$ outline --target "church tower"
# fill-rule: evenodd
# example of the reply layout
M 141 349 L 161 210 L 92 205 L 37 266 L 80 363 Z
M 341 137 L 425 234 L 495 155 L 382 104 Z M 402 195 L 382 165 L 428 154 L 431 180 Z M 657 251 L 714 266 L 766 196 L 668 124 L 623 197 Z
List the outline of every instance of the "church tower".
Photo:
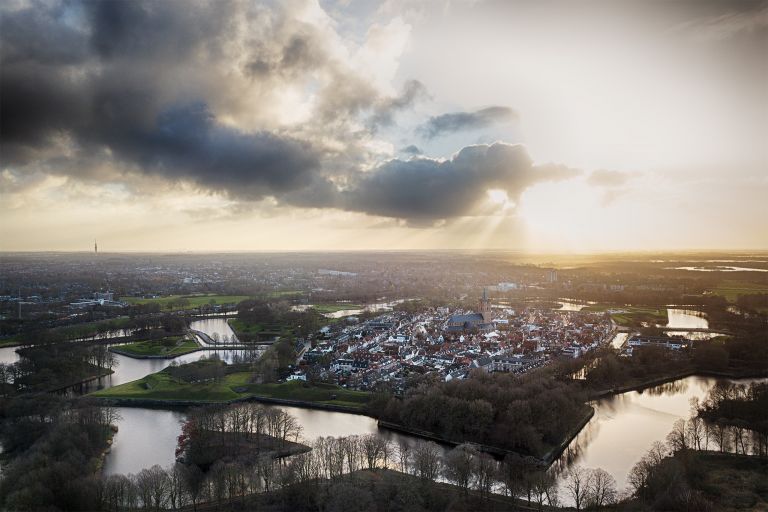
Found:
M 488 323 L 492 322 L 492 316 L 490 300 L 488 297 L 486 287 L 483 290 L 483 295 L 479 302 L 479 312 L 483 318 L 483 323 Z

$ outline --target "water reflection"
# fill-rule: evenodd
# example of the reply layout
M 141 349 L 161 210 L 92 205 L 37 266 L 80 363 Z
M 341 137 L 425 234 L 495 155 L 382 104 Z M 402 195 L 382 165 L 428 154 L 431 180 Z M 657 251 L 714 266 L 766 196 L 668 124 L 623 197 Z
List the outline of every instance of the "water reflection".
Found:
M 561 305 L 560 311 L 573 311 L 577 312 L 582 310 L 588 304 L 566 301 L 557 301 L 557 303 Z
M 173 359 L 137 359 L 119 354 L 114 354 L 116 363 L 113 374 L 90 382 L 82 391 L 86 393 L 115 386 L 136 380 L 164 369 L 175 361 L 179 364 L 184 364 L 197 361 L 203 358 L 217 357 L 228 363 L 238 362 L 244 359 L 257 359 L 263 352 L 259 350 L 244 350 L 240 349 L 226 350 L 212 350 L 199 351 L 179 356 Z
M 629 336 L 629 333 L 623 332 L 617 332 L 611 342 L 611 346 L 616 349 L 621 349 L 626 342 Z
M 403 303 L 406 299 L 400 299 L 395 301 L 387 302 L 374 303 L 366 305 L 362 308 L 341 310 L 323 314 L 324 317 L 337 319 L 346 317 L 359 315 L 365 312 L 380 312 L 391 311 L 395 305 Z M 302 312 L 315 306 L 311 304 L 305 304 L 292 306 L 292 310 Z
M 705 314 L 697 310 L 690 309 L 668 308 L 667 310 L 668 318 L 667 327 L 673 328 L 692 329 L 709 329 L 709 323 Z M 706 340 L 720 335 L 716 333 L 680 331 L 675 331 L 671 334 L 682 336 L 691 340 Z
M 0 363 L 5 364 L 12 364 L 18 361 L 20 357 L 16 350 L 17 347 L 6 347 L 4 348 L 0 348 Z
M 156 464 L 166 467 L 175 462 L 175 448 L 182 424 L 186 417 L 185 412 L 153 409 L 116 407 L 121 418 L 117 423 L 119 431 L 115 437 L 111 452 L 106 457 L 103 474 L 128 473 L 135 473 Z M 301 439 L 306 442 L 313 441 L 319 437 L 361 435 L 374 433 L 392 442 L 413 445 L 417 439 L 386 430 L 379 430 L 375 419 L 365 416 L 284 406 L 267 406 L 267 408 L 279 408 L 293 415 L 303 427 Z
M 768 272 L 768 269 L 751 267 L 731 266 L 715 266 L 711 267 L 695 266 L 683 266 L 679 267 L 673 267 L 670 269 L 691 271 L 708 272 Z
M 619 489 L 627 487 L 627 476 L 632 467 L 644 454 L 654 441 L 665 439 L 677 419 L 691 417 L 690 400 L 695 397 L 702 400 L 719 379 L 693 376 L 640 391 L 629 392 L 598 400 L 591 404 L 595 410 L 595 415 L 570 444 L 559 460 L 553 464 L 552 470 L 562 475 L 563 470 L 577 463 L 584 467 L 605 469 L 615 478 Z M 737 382 L 746 383 L 751 381 L 745 380 Z
M 668 320 L 666 327 L 675 328 L 707 329 L 709 328 L 709 324 L 704 313 L 696 310 L 686 309 L 667 308 Z
M 118 432 L 114 437 L 110 453 L 106 457 L 103 471 L 105 475 L 120 473 L 136 473 L 142 469 L 150 467 L 154 464 L 159 464 L 164 467 L 171 465 L 175 460 L 175 450 L 181 425 L 185 418 L 184 413 L 177 411 L 158 410 L 120 407 L 116 409 L 121 418 L 116 423 L 118 427 Z
M 218 317 L 220 318 L 208 318 L 199 320 L 195 320 L 190 323 L 190 328 L 204 333 L 211 337 L 212 339 L 220 341 L 223 343 L 238 343 L 238 340 L 234 332 L 229 325 L 226 318 Z M 204 339 L 201 343 L 205 344 Z

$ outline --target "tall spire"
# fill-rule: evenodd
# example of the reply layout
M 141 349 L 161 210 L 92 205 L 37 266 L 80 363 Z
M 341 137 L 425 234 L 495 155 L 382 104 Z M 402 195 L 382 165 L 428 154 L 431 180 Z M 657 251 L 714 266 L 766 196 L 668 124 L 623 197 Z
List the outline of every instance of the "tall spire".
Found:
M 98 253 L 98 247 L 96 239 L 94 239 L 94 254 L 97 255 Z

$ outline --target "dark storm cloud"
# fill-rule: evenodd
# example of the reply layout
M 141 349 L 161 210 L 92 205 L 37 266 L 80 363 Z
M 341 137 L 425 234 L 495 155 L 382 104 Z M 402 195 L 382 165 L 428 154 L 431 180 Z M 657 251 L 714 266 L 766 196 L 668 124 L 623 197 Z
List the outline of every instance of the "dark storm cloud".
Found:
M 0 51 L 3 63 L 34 62 L 41 64 L 74 64 L 82 62 L 87 54 L 87 41 L 84 33 L 62 22 L 63 8 L 41 4 L 12 13 L 4 13 L 0 18 L 0 34 L 2 34 L 2 45 Z
M 208 17 L 189 13 L 206 5 L 171 2 L 88 2 L 82 5 L 85 19 L 90 21 L 90 32 L 73 30 L 63 20 L 66 7 L 50 8 L 36 7 L 3 13 L 1 91 L 0 98 L 3 164 L 20 166 L 43 159 L 54 138 L 67 137 L 85 159 L 105 148 L 115 163 L 148 175 L 192 182 L 209 189 L 227 192 L 231 197 L 255 199 L 304 187 L 312 182 L 311 173 L 319 167 L 319 157 L 310 144 L 287 136 L 263 131 L 245 132 L 219 124 L 204 100 L 175 103 L 163 76 L 164 66 L 171 68 L 179 62 L 194 62 L 195 54 L 201 51 L 214 56 L 219 49 L 223 19 L 214 8 Z M 84 173 L 83 166 L 69 165 L 60 167 L 66 174 Z M 302 46 L 294 44 L 288 48 L 290 59 L 298 59 Z
M 214 53 L 220 49 L 220 45 L 226 41 L 227 17 L 229 3 L 211 4 L 207 2 L 184 2 L 177 0 L 167 0 L 160 2 L 138 1 L 105 1 L 83 1 L 82 6 L 87 15 L 91 30 L 90 44 L 98 55 L 106 59 L 134 58 L 145 59 L 185 59 L 202 48 Z
M 465 147 L 449 160 L 443 161 L 424 158 L 415 158 L 407 161 L 393 160 L 364 175 L 350 188 L 342 192 L 342 204 L 345 209 L 373 215 L 403 219 L 413 225 L 428 225 L 440 220 L 469 214 L 485 197 L 488 189 L 504 189 L 511 199 L 516 199 L 527 187 L 543 181 L 566 179 L 575 176 L 579 171 L 557 166 L 534 166 L 524 146 L 496 143 L 491 145 L 481 145 Z
M 430 139 L 447 133 L 451 133 L 459 131 L 483 128 L 499 123 L 511 121 L 517 119 L 517 114 L 513 109 L 502 106 L 492 106 L 473 112 L 460 112 L 448 113 L 433 117 L 419 128 L 420 133 Z
M 52 173 L 90 181 L 183 182 L 229 195 L 245 206 L 273 196 L 277 205 L 345 210 L 404 220 L 416 226 L 472 213 L 490 188 L 505 189 L 513 200 L 527 187 L 544 180 L 564 179 L 576 173 L 572 169 L 534 165 L 523 147 L 503 144 L 468 146 L 446 161 L 423 158 L 391 161 L 365 172 L 374 157 L 363 149 L 371 132 L 361 134 L 359 121 L 372 120 L 374 127 L 394 122 L 392 117 L 427 94 L 420 81 L 407 81 L 399 96 L 383 97 L 369 81 L 324 56 L 319 34 L 305 24 L 271 18 L 247 4 L 232 2 L 65 2 L 2 13 L 0 93 L 0 156 L 3 168 L 15 173 Z M 308 69 L 316 69 L 325 81 L 316 92 L 317 106 L 311 121 L 292 132 L 258 128 L 262 121 L 238 123 L 242 104 L 253 117 L 272 107 L 270 92 L 289 86 Z M 430 136 L 515 119 L 514 111 L 505 107 L 491 107 L 471 113 L 454 113 L 432 118 L 428 124 Z M 232 39 L 234 15 L 249 16 L 238 39 Z M 321 140 L 331 134 L 341 143 L 323 149 Z M 249 92 L 246 104 L 241 102 L 244 89 Z M 407 153 L 416 155 L 419 148 L 409 147 Z M 245 7 L 247 14 L 228 12 Z
M 265 132 L 246 133 L 219 125 L 204 103 L 194 103 L 174 107 L 160 114 L 152 130 L 135 133 L 123 133 L 110 144 L 122 159 L 139 163 L 144 172 L 171 178 L 191 180 L 210 189 L 222 190 L 237 198 L 257 199 L 264 195 L 284 192 L 303 187 L 311 183 L 311 174 L 319 165 L 318 157 L 309 144 Z
M 417 146 L 413 145 L 409 145 L 399 150 L 401 151 L 398 152 L 408 155 L 413 156 L 417 156 L 423 154 L 423 153 Z

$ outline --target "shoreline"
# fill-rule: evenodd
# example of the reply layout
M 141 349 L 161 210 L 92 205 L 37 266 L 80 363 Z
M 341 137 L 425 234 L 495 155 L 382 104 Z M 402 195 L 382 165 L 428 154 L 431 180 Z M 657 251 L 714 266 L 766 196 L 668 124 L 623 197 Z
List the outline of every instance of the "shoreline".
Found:
M 719 371 L 688 369 L 672 375 L 663 376 L 633 384 L 623 386 L 594 392 L 587 397 L 590 401 L 617 395 L 633 391 L 642 391 L 646 389 L 693 376 L 716 378 L 724 378 L 736 380 L 740 379 L 757 378 L 763 378 L 768 377 L 768 369 L 760 370 L 730 371 Z
M 543 466 L 549 467 L 557 460 L 572 442 L 595 415 L 595 411 L 593 407 L 586 405 L 587 409 L 582 417 L 577 424 L 560 443 L 552 448 L 540 457 L 532 455 L 524 455 L 514 451 L 501 448 L 495 446 L 473 443 L 480 451 L 491 455 L 498 458 L 502 458 L 510 454 L 515 454 L 523 458 L 530 457 L 534 459 Z M 439 444 L 447 445 L 455 447 L 464 443 L 443 438 L 431 432 L 411 428 L 383 420 L 378 420 L 377 427 L 382 428 L 435 442 Z
M 115 371 L 110 369 L 98 375 L 94 376 L 90 376 L 83 379 L 66 385 L 43 391 L 45 393 L 54 393 L 66 390 L 75 386 L 86 384 L 95 380 L 98 380 L 113 374 Z
M 113 406 L 161 409 L 182 408 L 216 404 L 232 404 L 253 401 L 262 403 L 336 412 L 366 416 L 376 419 L 363 410 L 350 408 L 343 406 L 288 399 L 267 397 L 251 395 L 227 400 L 213 400 L 209 401 L 203 400 L 165 399 L 108 397 L 85 395 L 90 398 L 105 402 Z
M 156 399 L 140 398 L 90 397 L 114 406 L 159 409 L 173 409 L 215 404 L 231 404 L 252 401 L 270 404 L 367 416 L 377 421 L 377 427 L 432 441 L 449 446 L 457 446 L 463 443 L 442 438 L 431 432 L 413 429 L 394 423 L 379 419 L 363 410 L 334 405 L 287 399 L 258 396 L 248 396 L 223 401 Z M 631 385 L 605 390 L 589 396 L 588 401 L 592 401 L 633 391 L 639 391 L 692 376 L 697 376 L 734 379 L 768 377 L 768 370 L 758 370 L 722 372 L 689 370 Z M 531 456 L 544 466 L 549 467 L 557 460 L 595 415 L 595 409 L 589 403 L 585 403 L 587 410 L 577 424 L 560 443 L 540 457 Z M 497 447 L 474 443 L 482 451 L 497 457 L 503 457 L 510 453 L 518 453 Z
M 112 347 L 108 348 L 110 352 L 134 359 L 158 359 L 163 360 L 172 359 L 197 352 L 208 350 L 244 350 L 239 347 L 204 347 L 200 346 L 200 347 L 182 353 L 171 355 L 152 355 L 136 354 Z

